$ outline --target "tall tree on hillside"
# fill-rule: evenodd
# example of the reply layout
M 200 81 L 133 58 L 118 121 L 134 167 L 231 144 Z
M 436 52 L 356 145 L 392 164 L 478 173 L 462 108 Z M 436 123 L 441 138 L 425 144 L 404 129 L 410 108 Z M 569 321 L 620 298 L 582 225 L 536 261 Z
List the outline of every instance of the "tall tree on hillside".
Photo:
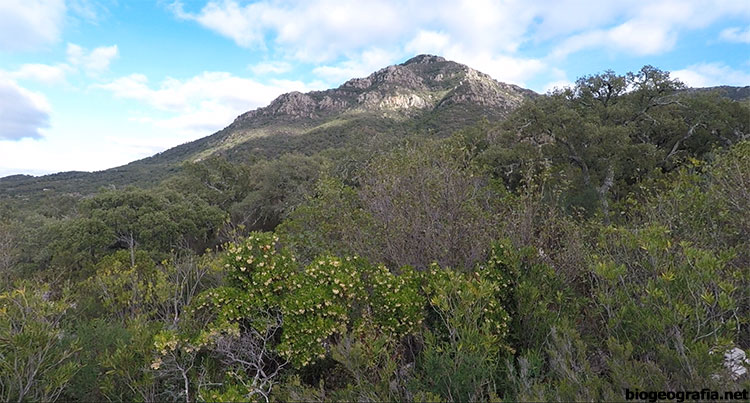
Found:
M 628 126 L 622 124 L 626 114 L 620 100 L 628 89 L 629 79 L 609 71 L 599 75 L 584 77 L 578 80 L 575 87 L 558 90 L 547 96 L 526 104 L 517 116 L 515 124 L 521 137 L 526 138 L 539 145 L 543 155 L 556 163 L 571 164 L 578 168 L 581 182 L 586 190 L 594 190 L 603 214 L 605 222 L 609 222 L 609 193 L 615 181 L 615 175 L 624 170 L 630 156 L 635 155 L 651 156 L 654 152 L 654 147 L 632 142 Z
M 251 189 L 253 176 L 249 166 L 231 162 L 221 156 L 212 156 L 198 162 L 186 161 L 182 166 L 182 172 L 168 182 L 168 186 L 183 193 L 196 195 L 213 206 L 217 206 L 223 210 L 227 211 L 231 205 L 243 199 Z
M 132 188 L 119 191 L 107 191 L 85 201 L 83 208 L 89 216 L 104 223 L 114 235 L 112 243 L 130 251 L 131 265 L 135 265 L 135 252 L 138 247 L 165 255 L 173 248 L 188 247 L 200 250 L 208 245 L 222 221 L 223 213 L 217 208 L 209 206 L 205 201 L 193 196 L 186 196 L 174 191 L 167 190 L 159 192 Z
M 747 137 L 748 124 L 742 116 L 747 107 L 735 102 L 720 99 L 715 93 L 701 96 L 685 92 L 683 83 L 669 77 L 669 73 L 647 65 L 638 72 L 618 75 L 611 71 L 578 79 L 573 87 L 555 91 L 545 97 L 539 97 L 525 104 L 509 121 L 508 126 L 525 144 L 535 144 L 542 157 L 563 170 L 571 165 L 584 193 L 588 192 L 594 196 L 607 224 L 610 220 L 610 199 L 625 196 L 639 180 L 656 168 L 668 170 L 673 167 L 677 158 L 691 156 L 702 157 L 715 145 L 732 144 Z

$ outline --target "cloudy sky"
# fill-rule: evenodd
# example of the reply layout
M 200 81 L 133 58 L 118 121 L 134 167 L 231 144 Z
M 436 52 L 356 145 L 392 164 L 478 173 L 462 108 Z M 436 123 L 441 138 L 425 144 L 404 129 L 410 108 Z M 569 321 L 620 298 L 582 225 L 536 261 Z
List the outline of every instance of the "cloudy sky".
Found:
M 403 1 L 349 0 L 261 1 L 227 0 L 0 0 L 0 177 L 20 173 L 35 175 L 70 170 L 99 170 L 123 164 L 212 133 L 229 124 L 239 113 L 265 105 L 281 93 L 329 88 L 421 53 L 438 54 L 486 72 L 496 79 L 543 92 L 569 83 L 582 75 L 612 69 L 620 73 L 636 70 L 647 63 L 668 71 L 691 86 L 750 85 L 750 1 L 746 0 L 495 0 L 407 0 Z

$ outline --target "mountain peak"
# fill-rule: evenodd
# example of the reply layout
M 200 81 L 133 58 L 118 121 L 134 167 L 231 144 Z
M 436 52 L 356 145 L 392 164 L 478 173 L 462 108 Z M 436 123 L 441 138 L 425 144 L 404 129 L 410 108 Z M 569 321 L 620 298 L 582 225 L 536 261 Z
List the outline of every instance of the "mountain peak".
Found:
M 444 57 L 434 55 L 426 54 L 422 54 L 414 57 L 401 64 L 405 66 L 412 64 L 425 64 L 443 62 L 447 61 Z
M 289 123 L 300 122 L 310 123 L 344 113 L 373 113 L 382 117 L 403 118 L 447 107 L 464 106 L 482 106 L 486 114 L 503 117 L 522 102 L 525 97 L 537 95 L 532 91 L 496 81 L 489 76 L 462 64 L 434 55 L 422 54 L 411 58 L 403 63 L 385 67 L 363 78 L 354 78 L 333 89 L 304 93 L 294 92 L 281 95 L 267 106 L 240 115 L 233 124 L 235 129 L 249 129 L 285 121 Z

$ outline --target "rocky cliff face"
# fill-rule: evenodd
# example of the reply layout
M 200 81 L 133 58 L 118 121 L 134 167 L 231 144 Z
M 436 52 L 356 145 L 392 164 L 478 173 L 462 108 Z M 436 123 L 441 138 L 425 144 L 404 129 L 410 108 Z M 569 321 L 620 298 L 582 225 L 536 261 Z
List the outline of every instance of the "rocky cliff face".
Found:
M 485 107 L 495 115 L 504 116 L 520 104 L 524 98 L 537 95 L 532 91 L 496 81 L 489 76 L 464 65 L 431 55 L 419 55 L 399 65 L 388 66 L 364 78 L 353 78 L 335 89 L 305 93 L 294 92 L 281 95 L 267 106 L 240 115 L 231 126 L 239 127 L 259 127 L 272 120 L 298 121 L 305 119 L 317 120 L 346 112 L 368 112 L 408 116 L 423 112 L 458 105 L 472 105 Z

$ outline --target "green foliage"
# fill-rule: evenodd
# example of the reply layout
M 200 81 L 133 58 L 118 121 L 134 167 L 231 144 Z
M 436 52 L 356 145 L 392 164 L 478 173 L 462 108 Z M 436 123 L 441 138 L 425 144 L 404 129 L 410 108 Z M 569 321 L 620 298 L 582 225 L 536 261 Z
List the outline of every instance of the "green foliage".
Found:
M 159 305 L 165 302 L 170 295 L 171 287 L 167 280 L 167 274 L 151 260 L 145 252 L 137 251 L 134 256 L 135 264 L 131 265 L 131 257 L 128 251 L 119 251 L 114 254 L 104 258 L 97 264 L 95 274 L 87 280 L 87 288 L 92 291 L 91 296 L 96 296 L 96 303 L 103 313 L 123 321 L 134 318 L 140 315 L 147 315 L 155 313 Z
M 199 162 L 184 162 L 183 171 L 177 176 L 167 183 L 168 186 L 183 193 L 197 196 L 212 206 L 217 206 L 225 211 L 233 204 L 238 202 L 246 196 L 251 187 L 251 170 L 245 165 L 233 163 L 221 157 L 214 156 Z
M 550 380 L 541 388 L 545 390 L 545 400 L 570 401 L 607 400 L 617 400 L 622 398 L 622 391 L 613 389 L 604 378 L 597 375 L 589 358 L 588 345 L 583 341 L 578 333 L 574 330 L 563 328 L 559 329 L 553 328 L 547 346 L 548 363 L 550 367 Z
M 413 377 L 413 365 L 405 362 L 405 350 L 393 348 L 393 343 L 385 337 L 377 335 L 373 329 L 364 328 L 355 336 L 345 336 L 332 347 L 332 357 L 343 369 L 351 380 L 349 385 L 336 393 L 341 396 L 341 400 L 374 401 L 407 401 L 415 391 L 409 388 L 409 382 Z
M 361 235 L 373 236 L 374 226 L 371 215 L 362 208 L 356 189 L 334 178 L 325 177 L 317 183 L 314 195 L 296 208 L 282 224 L 275 230 L 302 263 L 310 263 L 316 256 L 331 254 L 335 251 L 348 255 L 354 255 L 356 246 L 365 242 Z
M 0 218 L 0 291 L 4 290 L 2 285 L 10 283 L 11 278 L 18 275 L 15 267 L 19 259 L 17 247 L 19 243 L 18 235 L 18 228 L 14 223 L 5 221 Z
M 748 131 L 747 108 L 713 94 L 687 94 L 680 92 L 685 86 L 670 78 L 668 73 L 647 65 L 638 72 L 618 75 L 611 71 L 578 79 L 574 88 L 554 92 L 526 103 L 504 124 L 506 132 L 495 136 L 500 147 L 490 144 L 482 157 L 490 170 L 502 176 L 512 188 L 519 182 L 518 169 L 528 165 L 550 164 L 558 174 L 571 178 L 576 186 L 569 194 L 569 204 L 592 211 L 600 209 L 606 224 L 612 218 L 609 204 L 639 190 L 636 184 L 660 171 L 671 171 L 686 158 L 704 158 L 717 145 L 730 145 L 742 140 Z
M 483 334 L 494 338 L 494 343 L 498 348 L 503 337 L 507 335 L 509 316 L 507 312 L 500 302 L 508 286 L 507 282 L 493 281 L 494 275 L 485 276 L 486 271 L 464 274 L 434 266 L 430 269 L 425 288 L 432 309 L 440 320 L 436 320 L 438 328 L 442 328 L 442 335 L 452 342 L 458 342 L 460 338 L 460 331 L 464 329 L 477 329 Z
M 124 401 L 153 401 L 158 398 L 159 386 L 156 380 L 156 374 L 149 370 L 156 352 L 153 340 L 162 327 L 161 323 L 145 321 L 141 318 L 137 318 L 126 325 L 126 336 L 118 339 L 115 348 L 100 356 L 99 361 L 104 373 L 99 382 L 102 394 L 109 400 Z
M 244 243 L 239 245 L 231 244 L 226 247 L 227 252 L 224 258 L 224 267 L 227 271 L 227 282 L 229 286 L 243 290 L 249 299 L 254 299 L 254 304 L 258 306 L 269 306 L 278 305 L 280 296 L 285 292 L 284 282 L 296 271 L 296 259 L 290 255 L 288 251 L 278 244 L 279 238 L 271 233 L 256 233 L 251 234 Z
M 610 250 L 605 256 L 597 257 L 593 268 L 595 285 L 593 290 L 594 302 L 600 315 L 604 318 L 605 331 L 621 343 L 633 342 L 632 355 L 637 359 L 650 361 L 671 374 L 671 382 L 687 386 L 718 371 L 718 362 L 696 352 L 723 351 L 736 342 L 742 325 L 748 319 L 738 315 L 743 311 L 737 302 L 747 299 L 742 290 L 747 288 L 749 278 L 746 271 L 738 271 L 727 264 L 733 257 L 731 252 L 714 252 L 692 247 L 688 242 L 674 243 L 664 227 L 652 226 L 636 231 L 611 228 L 603 233 L 602 250 Z M 683 363 L 682 369 L 674 367 L 674 363 Z
M 728 227 L 723 231 L 728 236 L 739 242 L 750 240 L 750 218 L 747 213 L 750 209 L 750 141 L 745 141 L 735 145 L 726 152 L 720 155 L 709 171 L 710 178 L 709 183 L 709 192 L 713 197 L 713 201 L 719 205 L 722 216 L 720 216 L 722 223 Z
M 131 188 L 123 191 L 112 190 L 101 193 L 83 202 L 83 209 L 91 217 L 105 224 L 114 236 L 109 240 L 113 244 L 131 251 L 140 248 L 154 252 L 157 257 L 162 258 L 171 250 L 185 245 L 199 250 L 208 245 L 223 219 L 222 212 L 194 196 L 186 196 L 173 191 L 164 191 L 159 193 Z
M 425 339 L 425 349 L 420 357 L 419 364 L 418 387 L 433 393 L 438 396 L 440 401 L 486 401 L 496 392 L 494 382 L 497 378 L 494 374 L 499 357 L 498 348 L 492 345 L 496 341 L 474 328 L 464 330 L 461 334 L 461 343 L 452 343 L 438 342 L 432 334 L 426 332 Z
M 367 285 L 368 292 L 364 299 L 368 305 L 362 314 L 367 319 L 366 315 L 372 315 L 371 323 L 363 322 L 362 327 L 367 327 L 386 340 L 397 343 L 403 336 L 417 334 L 423 321 L 425 301 L 423 286 L 423 275 L 417 272 L 408 266 L 402 267 L 396 275 L 381 265 L 368 267 L 364 273 L 365 277 L 361 280 Z
M 5 401 L 51 401 L 58 398 L 79 368 L 77 354 L 80 349 L 76 337 L 65 330 L 63 326 L 63 319 L 73 302 L 65 297 L 53 300 L 48 286 L 33 287 L 29 284 L 21 283 L 11 290 L 0 293 L 0 398 Z
M 332 342 L 335 335 L 346 334 L 355 305 L 365 297 L 364 285 L 361 280 L 358 259 L 341 260 L 333 257 L 323 257 L 307 266 L 303 272 L 290 280 L 293 290 L 284 301 L 282 307 L 284 315 L 284 329 L 280 349 L 281 353 L 290 358 L 296 366 L 306 366 L 316 360 L 325 358 L 328 352 L 326 346 Z
M 89 268 L 101 259 L 111 245 L 115 234 L 103 221 L 95 218 L 80 218 L 65 223 L 60 235 L 49 245 L 51 258 L 50 265 L 60 267 Z
M 469 269 L 486 255 L 491 240 L 497 235 L 498 207 L 496 189 L 488 186 L 475 173 L 469 162 L 450 145 L 436 142 L 428 142 L 419 147 L 409 146 L 372 161 L 366 169 L 368 173 L 360 178 L 360 188 L 354 189 L 333 180 L 323 182 L 318 191 L 318 196 L 299 207 L 279 230 L 285 240 L 289 238 L 292 248 L 299 248 L 305 261 L 312 258 L 306 251 L 326 251 L 325 247 L 338 246 L 336 250 L 362 256 L 372 261 L 382 262 L 392 269 L 406 265 L 425 270 L 433 260 L 445 266 Z
M 426 268 L 435 261 L 444 266 L 468 269 L 483 258 L 491 241 L 497 233 L 493 224 L 496 220 L 491 201 L 495 196 L 472 171 L 468 162 L 447 145 L 426 143 L 422 147 L 395 151 L 387 157 L 373 161 L 368 170 L 368 176 L 362 179 L 360 198 L 366 210 L 372 215 L 376 231 L 370 238 L 372 243 L 364 252 L 368 258 L 397 267 L 408 265 L 422 269 Z
M 89 217 L 77 217 L 65 219 L 50 218 L 35 214 L 26 217 L 21 221 L 17 223 L 16 242 L 16 264 L 23 275 L 27 275 L 47 269 L 52 269 L 56 271 L 68 271 L 70 276 L 78 280 L 83 279 L 91 275 L 93 266 L 104 256 L 110 252 L 109 248 L 113 244 L 114 234 L 101 220 Z
M 505 342 L 511 318 L 502 304 L 511 281 L 502 273 L 491 267 L 472 273 L 462 273 L 439 268 L 435 264 L 427 274 L 425 291 L 429 299 L 432 320 L 429 329 L 425 333 L 424 350 L 417 361 L 418 369 L 416 380 L 422 389 L 441 395 L 441 400 L 456 401 L 474 401 L 488 399 L 496 393 L 497 369 L 503 357 L 514 352 Z M 489 265 L 496 266 L 494 258 Z
M 209 307 L 217 312 L 212 334 L 237 332 L 237 325 L 243 323 L 258 326 L 259 312 L 280 310 L 282 316 L 281 337 L 276 348 L 280 355 L 289 359 L 295 367 L 303 368 L 327 358 L 342 361 L 354 379 L 360 376 L 360 387 L 365 384 L 361 368 L 365 346 L 353 341 L 370 338 L 382 348 L 394 348 L 408 336 L 420 333 L 426 315 L 434 316 L 433 342 L 427 344 L 429 352 L 423 368 L 431 368 L 444 360 L 461 360 L 463 351 L 476 352 L 476 356 L 465 361 L 447 375 L 455 376 L 470 368 L 477 374 L 496 367 L 502 353 L 510 350 L 501 343 L 506 338 L 510 318 L 500 302 L 509 285 L 508 273 L 498 273 L 495 263 L 476 272 L 466 274 L 438 268 L 419 274 L 406 266 L 396 275 L 381 266 L 373 266 L 358 257 L 343 259 L 329 256 L 317 258 L 298 273 L 289 267 L 295 261 L 279 248 L 273 235 L 253 233 L 242 245 L 228 245 L 225 265 L 230 286 L 206 291 L 197 303 L 200 310 Z M 488 394 L 486 378 L 474 379 L 471 393 Z M 468 390 L 443 390 L 433 385 L 444 397 L 457 393 L 465 397 L 471 396 Z M 373 384 L 389 378 L 383 375 L 368 378 Z M 383 353 L 370 352 L 373 361 Z M 385 366 L 400 365 L 396 360 Z
M 228 286 L 206 291 L 197 301 L 197 309 L 212 309 L 215 313 L 216 323 L 219 328 L 225 328 L 233 323 L 250 322 L 262 311 L 280 311 L 283 315 L 282 337 L 278 349 L 279 353 L 288 358 L 296 365 L 302 367 L 326 356 L 329 351 L 327 346 L 339 336 L 364 327 L 371 327 L 394 342 L 416 330 L 421 321 L 423 302 L 419 293 L 419 282 L 415 272 L 407 268 L 397 277 L 382 266 L 373 267 L 359 258 L 320 257 L 300 271 L 296 270 L 296 259 L 277 245 L 278 237 L 268 233 L 254 233 L 241 245 L 228 245 L 225 266 L 227 272 Z
M 107 370 L 103 364 L 104 360 L 117 349 L 118 344 L 130 337 L 127 327 L 119 323 L 113 323 L 105 319 L 89 319 L 81 316 L 78 321 L 70 325 L 78 337 L 80 346 L 86 346 L 79 351 L 80 363 L 79 369 L 71 380 L 69 385 L 62 395 L 62 400 L 73 401 L 102 401 L 107 399 L 104 393 L 105 379 L 108 379 Z
M 500 300 L 509 312 L 512 319 L 509 340 L 514 348 L 524 355 L 543 346 L 553 332 L 553 328 L 572 326 L 572 322 L 580 313 L 581 298 L 574 292 L 574 284 L 569 284 L 564 275 L 548 264 L 540 261 L 539 252 L 529 247 L 519 249 L 512 247 L 507 240 L 496 244 L 493 248 L 488 265 L 489 272 L 501 277 L 503 282 L 507 287 Z
M 247 195 L 230 209 L 236 222 L 254 229 L 273 229 L 311 193 L 323 167 L 323 159 L 319 157 L 309 157 L 297 154 L 284 154 L 279 159 L 259 162 L 249 168 L 253 178 L 253 182 Z
M 331 257 L 321 257 L 309 265 L 298 275 L 290 279 L 292 290 L 282 304 L 285 321 L 284 333 L 280 351 L 298 365 L 305 366 L 317 359 L 325 358 L 330 351 L 328 346 L 350 331 L 357 333 L 369 329 L 392 343 L 397 342 L 403 337 L 416 331 L 422 320 L 424 300 L 419 291 L 419 284 L 414 272 L 407 268 L 397 277 L 382 266 L 373 267 L 357 257 L 342 259 Z

